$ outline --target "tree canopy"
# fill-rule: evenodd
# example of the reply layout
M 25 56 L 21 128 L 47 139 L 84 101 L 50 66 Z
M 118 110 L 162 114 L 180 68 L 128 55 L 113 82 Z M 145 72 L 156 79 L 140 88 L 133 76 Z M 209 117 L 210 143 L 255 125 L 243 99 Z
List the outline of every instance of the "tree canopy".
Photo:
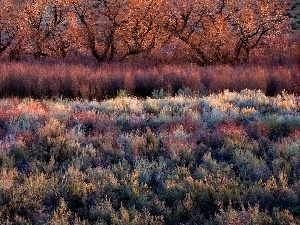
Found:
M 224 63 L 242 63 L 248 61 L 252 50 L 266 43 L 269 37 L 285 30 L 289 27 L 287 12 L 289 5 L 288 1 L 282 0 L 263 0 L 259 1 L 249 0 L 170 0 L 166 1 L 158 0 L 145 0 L 139 1 L 131 0 L 36 0 L 22 1 L 6 0 L 0 2 L 0 56 L 18 60 L 23 55 L 31 55 L 37 58 L 49 56 L 64 57 L 71 53 L 82 54 L 90 54 L 99 62 L 124 59 L 139 55 L 148 55 L 154 52 L 162 52 L 164 48 L 176 49 L 189 60 L 201 65 L 210 65 Z

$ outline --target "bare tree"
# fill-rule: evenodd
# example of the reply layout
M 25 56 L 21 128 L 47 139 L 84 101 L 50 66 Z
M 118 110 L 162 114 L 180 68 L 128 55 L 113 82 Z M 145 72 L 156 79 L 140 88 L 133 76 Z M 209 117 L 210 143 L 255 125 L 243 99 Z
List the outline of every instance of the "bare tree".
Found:
M 126 22 L 123 27 L 123 34 L 120 41 L 124 43 L 125 52 L 123 58 L 134 55 L 140 54 L 142 53 L 149 54 L 158 44 L 163 42 L 165 36 L 162 29 L 162 23 L 163 14 L 162 5 L 163 1 L 159 0 L 130 0 L 129 3 L 128 10 L 124 16 L 126 16 Z
M 0 55 L 10 47 L 15 39 L 18 31 L 20 27 L 19 25 L 18 14 L 19 9 L 17 5 L 12 1 L 8 0 L 4 0 L 0 2 Z
M 45 51 L 46 47 L 45 46 L 48 33 L 47 30 L 47 24 L 45 20 L 45 18 L 47 14 L 47 9 L 46 11 L 47 5 L 46 0 L 44 1 L 35 0 L 31 0 L 24 3 L 24 10 L 25 28 L 23 32 L 24 33 L 24 37 L 27 37 L 27 51 L 32 52 L 33 52 L 33 54 L 36 58 L 40 58 L 42 56 L 46 56 L 47 54 Z
M 169 13 L 167 22 L 165 27 L 172 35 L 180 40 L 188 46 L 193 56 L 194 61 L 201 65 L 209 65 L 217 63 L 239 62 L 244 62 L 248 61 L 251 50 L 257 47 L 265 37 L 283 28 L 285 19 L 286 5 L 283 0 L 264 0 L 260 1 L 248 0 L 220 0 L 216 1 L 206 0 L 172 0 L 168 2 Z
M 127 1 L 111 0 L 98 0 L 94 1 L 90 0 L 82 1 L 84 0 L 77 0 L 72 2 L 72 6 L 75 14 L 81 26 L 80 28 L 82 37 L 81 40 L 84 43 L 79 43 L 79 45 L 87 46 L 90 50 L 92 54 L 97 60 L 99 62 L 106 60 L 111 60 L 115 57 L 116 51 L 116 38 L 118 30 L 125 22 L 124 17 L 126 10 Z
M 247 0 L 243 0 L 234 3 L 232 8 L 233 12 L 230 17 L 230 22 L 234 31 L 238 37 L 235 49 L 235 58 L 236 62 L 243 62 L 248 61 L 251 50 L 255 49 L 262 41 L 266 37 L 274 34 L 279 31 L 282 32 L 286 27 L 288 5 L 288 1 L 278 0 L 263 0 L 259 1 Z
M 179 0 L 171 0 L 167 2 L 166 6 L 169 10 L 167 15 L 168 19 L 166 22 L 165 27 L 172 35 L 180 40 L 186 44 L 196 55 L 196 59 L 199 64 L 209 64 L 211 60 L 205 53 L 202 48 L 202 41 L 203 41 L 200 37 L 204 30 L 204 22 L 209 10 L 208 2 L 198 0 L 194 1 L 188 0 L 189 1 Z
M 286 16 L 288 1 L 284 0 L 214 0 L 120 0 L 1 0 L 0 5 L 0 55 L 10 49 L 11 57 L 18 58 L 22 49 L 38 58 L 45 56 L 56 56 L 65 57 L 70 49 L 74 48 L 80 52 L 88 52 L 100 62 L 117 58 L 122 59 L 141 54 L 147 55 L 155 49 L 160 49 L 167 41 L 169 45 L 180 43 L 180 46 L 184 46 L 182 54 L 200 65 L 210 65 L 224 63 L 243 63 L 249 60 L 252 50 L 258 48 L 268 37 L 282 31 L 286 26 Z
M 24 8 L 23 13 L 25 20 L 25 28 L 23 32 L 24 37 L 27 37 L 27 51 L 32 52 L 36 58 L 49 55 L 56 55 L 60 56 L 65 57 L 70 44 L 73 39 L 73 35 L 70 31 L 70 22 L 68 6 L 64 1 L 60 0 L 32 0 L 24 2 Z
M 71 29 L 71 17 L 69 9 L 69 5 L 63 0 L 52 0 L 48 2 L 48 17 L 47 26 L 48 32 L 47 34 L 50 38 L 50 42 L 48 47 L 54 54 L 59 56 L 66 57 L 68 49 L 75 40 L 74 36 Z

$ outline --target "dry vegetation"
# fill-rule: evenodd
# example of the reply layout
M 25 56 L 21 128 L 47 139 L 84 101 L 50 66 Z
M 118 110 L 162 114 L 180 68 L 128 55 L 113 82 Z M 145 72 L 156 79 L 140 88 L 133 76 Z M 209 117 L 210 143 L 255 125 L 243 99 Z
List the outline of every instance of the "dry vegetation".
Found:
M 220 0 L 216 1 L 206 0 L 170 0 L 166 1 L 158 0 L 70 0 L 28 0 L 24 1 L 6 0 L 0 2 L 0 57 L 15 60 L 23 59 L 30 56 L 36 59 L 51 57 L 63 58 L 76 55 L 89 55 L 99 62 L 154 56 L 169 57 L 174 59 L 194 62 L 199 65 L 236 64 L 247 62 L 253 57 L 253 51 L 261 48 L 281 53 L 282 49 L 276 49 L 276 41 L 280 40 L 282 46 L 284 35 L 289 34 L 290 26 L 288 11 L 291 7 L 291 2 L 284 0 L 245 0 L 241 1 L 231 0 Z
M 1 140 L 0 145 L 0 216 L 0 224 L 178 224 L 234 224 L 238 225 L 251 224 L 299 224 L 300 146 L 300 126 L 299 97 L 284 92 L 274 97 L 267 97 L 260 91 L 243 90 L 239 93 L 227 91 L 198 98 L 179 95 L 175 97 L 149 98 L 142 100 L 126 96 L 122 96 L 100 102 L 95 101 L 41 100 L 10 98 L 1 100 L 0 115 Z
M 1 77 L 0 84 L 0 96 L 5 97 L 10 97 L 14 96 L 40 98 L 65 97 L 73 99 L 77 98 L 102 100 L 103 99 L 116 96 L 118 92 L 123 91 L 133 96 L 143 97 L 152 96 L 153 93 L 162 91 L 172 95 L 183 91 L 187 94 L 192 95 L 203 95 L 209 93 L 222 91 L 226 89 L 238 91 L 245 89 L 258 89 L 271 96 L 280 93 L 284 90 L 290 93 L 299 94 L 300 75 L 298 64 L 278 64 L 268 65 L 250 64 L 238 66 L 223 65 L 207 67 L 201 67 L 191 64 L 157 64 L 153 62 L 147 61 L 139 63 L 120 63 L 104 64 L 101 66 L 95 66 L 79 64 L 61 63 L 19 63 L 13 62 L 0 64 Z
M 239 91 L 243 89 L 259 89 L 268 95 L 275 95 L 284 90 L 290 93 L 298 94 L 300 81 L 299 69 L 300 53 L 299 35 L 297 31 L 291 32 L 291 24 L 295 24 L 298 4 L 283 0 L 265 1 L 242 0 L 194 1 L 172 0 L 167 1 L 153 0 L 149 1 L 121 0 L 96 1 L 66 0 L 36 0 L 24 1 L 6 0 L 0 2 L 0 76 L 0 96 L 5 97 L 17 96 L 21 97 L 44 98 L 59 97 L 93 99 L 99 100 L 115 96 L 118 92 L 125 90 L 127 94 L 143 97 L 151 96 L 153 92 L 165 91 L 172 95 L 182 89 L 191 94 L 202 94 L 222 91 L 226 89 Z M 288 14 L 295 19 L 290 20 Z
M 1 0 L 0 6 L 0 224 L 64 224 L 112 224 L 120 225 L 161 224 L 248 225 L 257 224 L 300 224 L 300 48 L 297 16 L 299 3 L 282 0 L 216 0 L 28 0 Z

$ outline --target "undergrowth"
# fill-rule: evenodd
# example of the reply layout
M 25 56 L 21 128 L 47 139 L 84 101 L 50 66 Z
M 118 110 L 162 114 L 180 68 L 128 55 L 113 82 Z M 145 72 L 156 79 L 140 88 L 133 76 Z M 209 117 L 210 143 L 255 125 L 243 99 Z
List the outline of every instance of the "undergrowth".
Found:
M 120 92 L 118 97 L 101 101 L 73 100 L 58 98 L 54 100 L 35 100 L 31 98 L 4 98 L 0 100 L 0 224 L 255 224 L 299 224 L 300 206 L 299 195 L 300 179 L 300 125 L 299 96 L 283 92 L 270 98 L 261 91 L 245 89 L 239 92 L 224 91 L 218 94 L 208 94 L 201 97 L 190 96 L 182 91 L 175 97 L 159 91 L 153 93 L 155 98 L 138 99 Z

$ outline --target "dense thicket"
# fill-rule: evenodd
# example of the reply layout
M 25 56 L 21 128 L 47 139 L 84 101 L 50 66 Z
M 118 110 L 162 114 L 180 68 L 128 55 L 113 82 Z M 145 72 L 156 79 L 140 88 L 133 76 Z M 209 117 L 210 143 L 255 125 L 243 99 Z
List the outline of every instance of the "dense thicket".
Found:
M 208 65 L 220 63 L 241 63 L 249 60 L 252 50 L 263 46 L 267 49 L 276 50 L 276 40 L 288 29 L 287 11 L 289 7 L 289 2 L 285 0 L 263 0 L 259 1 L 249 0 L 238 1 L 234 0 L 219 0 L 215 1 L 209 0 L 170 0 L 166 1 L 158 0 L 67 0 L 34 0 L 24 1 L 6 0 L 0 2 L 0 54 L 4 57 L 8 57 L 12 59 L 19 59 L 28 55 L 38 58 L 49 56 L 65 57 L 76 54 L 83 55 L 88 54 L 92 56 L 99 62 L 111 60 L 118 60 L 152 54 L 162 54 L 195 62 L 201 65 Z
M 152 98 L 141 100 L 124 96 L 102 102 L 74 101 L 58 99 L 54 101 L 25 99 L 0 99 L 0 224 L 102 224 L 129 225 L 152 224 L 188 224 L 223 225 L 232 224 L 239 225 L 252 224 L 263 225 L 300 224 L 300 97 L 284 93 L 275 97 L 267 97 L 260 91 L 243 90 L 239 93 L 226 91 L 222 93 L 200 97 L 186 97 L 182 95 L 172 98 L 159 93 Z
M 167 93 L 170 97 L 179 92 L 184 92 L 188 95 L 214 93 L 220 92 L 226 89 L 238 91 L 246 88 L 260 90 L 269 96 L 273 96 L 284 91 L 289 93 L 300 94 L 300 76 L 298 64 L 292 63 L 288 63 L 281 65 L 280 63 L 272 64 L 249 64 L 236 66 L 222 65 L 206 67 L 202 67 L 192 64 L 158 64 L 152 61 L 143 60 L 143 62 L 104 63 L 100 66 L 93 66 L 89 63 L 85 64 L 69 63 L 55 63 L 43 60 L 42 62 L 2 62 L 0 65 L 0 72 L 1 76 L 0 85 L 0 97 L 18 97 L 22 98 L 27 97 L 38 99 L 61 97 L 72 99 L 94 99 L 101 100 L 114 97 L 120 92 L 125 92 L 132 96 L 141 97 L 145 98 L 153 95 L 153 93 Z

